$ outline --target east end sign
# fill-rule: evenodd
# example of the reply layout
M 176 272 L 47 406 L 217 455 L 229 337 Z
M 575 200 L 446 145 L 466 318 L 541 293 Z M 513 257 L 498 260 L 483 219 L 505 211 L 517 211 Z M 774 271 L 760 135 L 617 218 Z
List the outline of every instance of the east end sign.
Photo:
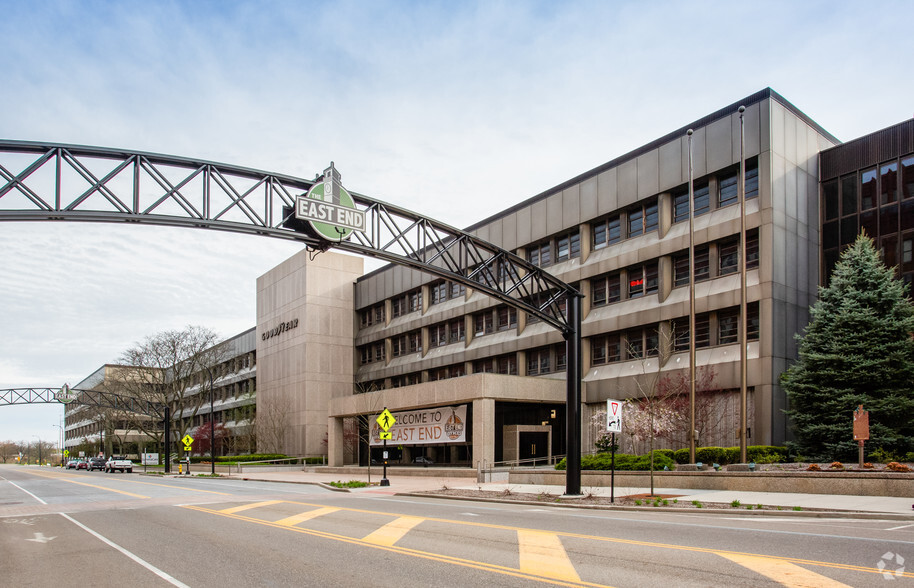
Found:
M 366 218 L 364 212 L 355 208 L 355 204 L 350 194 L 340 183 L 341 176 L 331 161 L 330 167 L 324 170 L 323 180 L 315 183 L 306 194 L 297 198 L 295 210 L 296 219 L 308 221 L 312 229 L 319 237 L 331 241 L 341 241 L 348 238 L 353 231 L 365 232 L 366 228 Z
M 466 443 L 466 424 L 467 404 L 453 407 L 443 407 L 425 410 L 393 412 L 396 422 L 388 431 L 392 434 L 387 444 L 422 445 L 461 443 Z M 380 438 L 380 426 L 373 421 L 370 436 L 370 446 L 380 446 L 384 443 Z

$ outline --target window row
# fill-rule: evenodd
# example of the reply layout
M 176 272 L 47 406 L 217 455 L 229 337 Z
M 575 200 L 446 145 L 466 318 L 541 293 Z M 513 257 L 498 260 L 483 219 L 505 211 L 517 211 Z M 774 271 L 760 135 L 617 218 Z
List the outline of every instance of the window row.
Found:
M 400 357 L 409 354 L 422 352 L 423 349 L 421 331 L 417 330 L 392 338 L 392 357 Z
M 379 341 L 359 347 L 361 365 L 379 362 L 386 362 L 386 347 L 384 341 Z
M 822 183 L 823 219 L 827 221 L 854 215 L 860 212 L 914 197 L 914 156 L 907 156 L 873 167 Z
M 721 208 L 738 203 L 739 177 L 739 167 L 735 166 L 712 175 L 716 180 L 717 191 L 716 197 L 713 201 L 716 208 Z M 710 212 L 712 208 L 711 187 L 710 176 L 693 181 L 693 198 L 694 216 L 699 216 Z M 687 221 L 689 217 L 689 194 L 687 185 L 677 189 L 673 194 L 673 223 Z M 759 192 L 758 169 L 758 158 L 752 158 L 746 161 L 745 192 L 747 200 L 757 197 Z
M 432 283 L 430 286 L 430 297 L 429 304 L 434 305 L 452 299 L 457 299 L 465 296 L 466 290 L 465 286 L 459 283 L 441 280 Z
M 462 341 L 465 341 L 465 322 L 462 316 L 454 319 L 436 324 L 429 327 L 429 344 L 430 348 L 434 348 Z
M 360 323 L 362 328 L 363 328 L 377 324 L 381 324 L 385 322 L 385 307 L 384 303 L 379 303 L 361 311 L 360 314 Z
M 406 314 L 422 310 L 422 288 L 411 291 L 392 299 L 392 317 L 397 318 Z
M 573 258 L 580 257 L 581 252 L 580 241 L 580 234 L 578 229 L 526 247 L 526 258 L 529 263 L 541 267 L 546 267 Z
M 473 373 L 494 373 L 506 375 L 518 375 L 517 362 L 516 354 L 507 354 L 505 355 L 477 360 L 473 362 Z

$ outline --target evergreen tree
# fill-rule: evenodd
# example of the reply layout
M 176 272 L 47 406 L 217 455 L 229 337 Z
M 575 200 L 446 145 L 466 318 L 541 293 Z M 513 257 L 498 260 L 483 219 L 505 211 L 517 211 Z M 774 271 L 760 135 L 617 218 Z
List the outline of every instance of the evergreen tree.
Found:
M 859 404 L 869 411 L 870 437 L 867 449 L 881 449 L 902 456 L 914 448 L 914 307 L 906 295 L 905 286 L 883 263 L 870 238 L 862 235 L 842 255 L 835 267 L 828 288 L 819 288 L 819 299 L 811 309 L 811 321 L 802 336 L 797 335 L 800 359 L 782 375 L 781 380 L 790 401 L 789 415 L 795 428 L 798 453 L 810 459 L 851 459 L 857 454 L 852 432 L 853 411 Z

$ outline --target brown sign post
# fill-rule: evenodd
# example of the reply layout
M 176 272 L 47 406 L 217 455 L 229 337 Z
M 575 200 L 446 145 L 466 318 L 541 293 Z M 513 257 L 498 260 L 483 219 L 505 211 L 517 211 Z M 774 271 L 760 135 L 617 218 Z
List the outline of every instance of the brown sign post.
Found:
M 864 458 L 864 442 L 869 439 L 869 412 L 863 410 L 863 406 L 860 404 L 853 414 L 853 432 L 854 440 L 858 442 L 858 467 L 863 468 Z

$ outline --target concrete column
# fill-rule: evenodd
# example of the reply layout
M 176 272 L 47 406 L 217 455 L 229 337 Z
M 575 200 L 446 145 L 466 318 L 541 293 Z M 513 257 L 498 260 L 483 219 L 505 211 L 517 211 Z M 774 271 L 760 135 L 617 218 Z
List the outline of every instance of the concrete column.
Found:
M 328 466 L 344 466 L 344 433 L 343 418 L 330 417 L 328 420 Z
M 580 257 L 581 263 L 586 262 L 591 252 L 592 242 L 592 231 L 590 223 L 584 223 L 579 226 L 580 242 Z
M 473 443 L 471 462 L 475 468 L 480 462 L 484 462 L 487 466 L 491 466 L 495 459 L 495 400 L 491 398 L 481 398 L 473 401 L 472 406 L 473 413 L 472 426 Z
M 668 191 L 660 194 L 658 199 L 659 233 L 660 239 L 664 238 L 672 226 L 674 214 L 672 195 Z

